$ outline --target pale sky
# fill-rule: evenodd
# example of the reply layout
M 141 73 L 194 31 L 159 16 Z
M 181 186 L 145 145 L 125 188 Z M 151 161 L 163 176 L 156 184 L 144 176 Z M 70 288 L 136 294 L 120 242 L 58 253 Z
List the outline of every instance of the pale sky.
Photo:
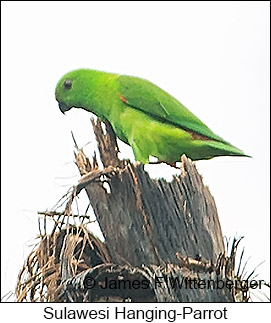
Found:
M 50 210 L 55 204 L 80 177 L 74 164 L 72 130 L 80 147 L 85 146 L 85 153 L 91 157 L 95 145 L 90 120 L 91 114 L 81 110 L 72 110 L 64 116 L 59 110 L 54 97 L 55 85 L 62 75 L 76 68 L 88 68 L 142 77 L 151 81 L 173 95 L 220 136 L 254 158 L 222 157 L 196 163 L 198 170 L 215 199 L 223 233 L 226 237 L 245 236 L 239 250 L 245 247 L 245 260 L 250 257 L 247 267 L 248 272 L 264 261 L 257 271 L 259 279 L 269 280 L 270 229 L 269 202 L 269 150 L 270 78 L 269 2 L 55 2 L 4 2 L 2 6 L 2 169 L 1 255 L 2 295 L 14 290 L 18 274 L 38 235 L 38 211 Z M 169 166 L 152 166 L 146 168 L 153 177 L 164 177 L 170 179 L 171 170 Z M 130 148 L 121 143 L 122 156 L 134 158 Z M 78 204 L 83 213 L 88 203 L 83 191 Z M 98 235 L 97 226 L 90 228 Z

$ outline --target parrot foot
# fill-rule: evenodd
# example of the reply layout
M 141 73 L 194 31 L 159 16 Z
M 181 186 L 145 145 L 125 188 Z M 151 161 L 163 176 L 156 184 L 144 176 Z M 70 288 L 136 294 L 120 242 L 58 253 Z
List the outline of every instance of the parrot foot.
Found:
M 178 166 L 177 168 L 177 163 L 175 162 L 176 163 L 171 163 L 167 162 L 165 163 L 172 167 L 178 169 L 180 168 Z

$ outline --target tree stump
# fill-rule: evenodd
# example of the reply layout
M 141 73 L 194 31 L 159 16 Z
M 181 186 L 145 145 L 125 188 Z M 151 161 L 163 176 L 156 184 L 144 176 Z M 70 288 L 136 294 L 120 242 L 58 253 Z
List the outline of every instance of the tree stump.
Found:
M 111 126 L 107 122 L 105 131 L 100 121 L 91 120 L 98 145 L 100 158 L 102 165 L 99 169 L 96 154 L 91 162 L 79 148 L 75 154 L 76 163 L 82 177 L 74 188 L 63 213 L 59 214 L 51 234 L 43 234 L 38 248 L 30 254 L 20 274 L 16 293 L 18 301 L 29 301 L 86 302 L 104 301 L 112 302 L 232 302 L 241 297 L 236 284 L 228 287 L 227 282 L 235 283 L 238 279 L 234 273 L 236 249 L 239 242 L 234 240 L 230 256 L 226 255 L 223 239 L 214 199 L 198 173 L 194 164 L 186 156 L 182 156 L 180 173 L 170 183 L 163 179 L 152 179 L 144 169 L 144 165 L 126 160 L 119 160 L 117 141 Z M 71 210 L 74 197 L 85 188 L 104 237 L 104 243 L 90 233 L 85 224 L 77 225 L 65 224 L 65 219 L 74 217 Z M 242 296 L 242 301 L 248 300 Z M 51 213 L 50 217 L 58 214 Z
M 181 157 L 182 167 L 180 175 L 173 178 L 172 182 L 168 182 L 163 179 L 153 180 L 144 169 L 144 165 L 118 159 L 118 148 L 116 138 L 110 124 L 106 124 L 106 133 L 103 129 L 101 122 L 92 120 L 101 159 L 105 173 L 100 176 L 98 181 L 91 181 L 85 188 L 104 237 L 104 247 L 112 265 L 105 264 L 80 275 L 81 282 L 78 286 L 85 286 L 84 279 L 91 277 L 99 282 L 95 288 L 88 291 L 86 298 L 90 301 L 100 296 L 109 300 L 114 300 L 118 298 L 123 301 L 169 301 L 188 302 L 203 301 L 212 302 L 233 301 L 233 292 L 227 289 L 219 290 L 208 288 L 199 289 L 188 284 L 191 279 L 195 282 L 199 280 L 205 281 L 209 280 L 232 278 L 232 265 L 227 268 L 224 244 L 215 202 L 209 190 L 204 184 L 193 163 L 185 155 Z M 80 150 L 75 156 L 77 165 L 83 177 L 98 171 L 96 156 L 91 163 Z M 148 290 L 133 288 L 114 288 L 116 282 L 127 281 L 131 282 L 148 280 L 149 286 Z M 186 286 L 171 288 L 170 283 L 175 281 L 180 282 L 186 282 Z M 103 289 L 105 276 L 112 284 L 111 288 Z M 74 285 L 75 280 L 71 277 L 69 284 Z M 82 182 L 88 183 L 87 179 Z

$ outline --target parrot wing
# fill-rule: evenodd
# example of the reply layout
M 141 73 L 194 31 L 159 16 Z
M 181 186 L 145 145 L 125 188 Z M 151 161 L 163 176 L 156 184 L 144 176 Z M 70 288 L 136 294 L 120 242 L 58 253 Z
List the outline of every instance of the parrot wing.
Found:
M 170 124 L 188 131 L 195 135 L 195 139 L 208 140 L 213 140 L 230 144 L 215 134 L 199 119 L 183 105 L 173 97 L 154 84 L 146 80 L 139 78 L 122 75 L 118 78 L 120 94 L 120 99 L 128 106 L 144 113 L 161 122 Z

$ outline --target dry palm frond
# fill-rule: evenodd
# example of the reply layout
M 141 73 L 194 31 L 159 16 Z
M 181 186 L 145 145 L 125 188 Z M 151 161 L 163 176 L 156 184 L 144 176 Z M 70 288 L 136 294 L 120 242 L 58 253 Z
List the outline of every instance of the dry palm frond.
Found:
M 59 295 L 61 292 L 61 285 L 63 281 L 89 268 L 108 261 L 109 259 L 102 242 L 88 231 L 84 225 L 77 227 L 69 225 L 67 227 L 50 235 L 43 236 L 28 257 L 19 275 L 16 291 L 17 301 L 21 302 L 25 301 L 36 302 L 55 302 L 59 301 Z

